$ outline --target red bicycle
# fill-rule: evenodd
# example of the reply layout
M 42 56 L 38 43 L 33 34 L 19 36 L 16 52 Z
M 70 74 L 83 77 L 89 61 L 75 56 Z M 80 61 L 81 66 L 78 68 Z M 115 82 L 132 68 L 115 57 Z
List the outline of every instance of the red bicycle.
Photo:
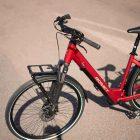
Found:
M 100 45 L 84 37 L 83 33 L 75 29 L 66 26 L 67 20 L 71 18 L 69 14 L 61 17 L 57 17 L 54 23 L 55 28 L 60 31 L 58 33 L 62 34 L 70 40 L 64 60 L 59 60 L 58 64 L 54 66 L 50 65 L 29 65 L 28 68 L 29 72 L 31 75 L 32 79 L 23 85 L 13 94 L 8 103 L 6 110 L 6 122 L 11 132 L 18 137 L 25 140 L 32 139 L 51 139 L 59 136 L 63 134 L 72 128 L 77 122 L 82 114 L 84 108 L 85 100 L 88 100 L 86 93 L 84 89 L 79 82 L 67 74 L 71 61 L 73 61 L 79 66 L 80 70 L 84 72 L 94 84 L 96 88 L 100 90 L 107 98 L 110 104 L 117 104 L 129 101 L 131 106 L 136 110 L 140 110 L 140 62 L 135 59 L 137 48 L 139 44 L 140 38 L 140 27 L 133 28 L 128 30 L 129 33 L 137 33 L 138 35 L 135 42 L 127 65 L 120 86 L 117 88 L 110 88 L 108 85 L 100 76 L 81 53 L 76 46 L 79 46 L 85 49 L 80 43 L 84 42 L 97 49 L 100 49 Z M 133 68 L 132 65 L 136 65 Z

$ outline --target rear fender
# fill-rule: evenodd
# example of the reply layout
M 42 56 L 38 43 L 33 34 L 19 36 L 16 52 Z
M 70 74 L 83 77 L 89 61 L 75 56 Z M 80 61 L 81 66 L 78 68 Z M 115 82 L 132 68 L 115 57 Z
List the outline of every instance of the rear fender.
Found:
M 136 64 L 132 69 L 127 80 L 127 82 L 124 89 L 125 89 L 127 97 L 128 96 L 127 92 L 128 94 L 129 85 L 130 87 L 130 82 L 133 76 L 133 74 L 138 70 L 136 69 L 140 69 L 139 68 Z

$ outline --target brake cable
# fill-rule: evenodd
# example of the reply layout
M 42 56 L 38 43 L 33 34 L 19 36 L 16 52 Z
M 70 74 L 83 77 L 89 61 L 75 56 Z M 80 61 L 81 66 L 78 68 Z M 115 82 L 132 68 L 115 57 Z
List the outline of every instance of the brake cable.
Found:
M 87 51 L 85 47 L 79 44 L 77 45 L 79 46 L 83 49 L 84 49 L 87 54 Z
M 56 35 L 57 46 L 58 52 L 58 57 L 60 61 L 60 49 L 58 37 L 58 34 L 62 35 L 68 39 L 69 39 L 71 38 L 67 36 L 69 36 L 69 34 L 65 34 L 61 32 L 57 32 Z
M 55 29 L 59 32 L 56 33 L 56 38 L 58 51 L 58 58 L 60 61 L 60 46 L 59 45 L 58 34 L 62 35 L 68 39 L 70 40 L 70 37 L 68 36 L 72 35 L 67 33 L 62 33 L 62 31 L 61 30 L 57 28 L 58 23 L 56 24 L 55 25 L 55 21 L 53 24 Z M 87 54 L 87 51 L 85 47 L 79 44 L 76 45 L 80 46 L 83 50 L 84 48 L 84 50 Z

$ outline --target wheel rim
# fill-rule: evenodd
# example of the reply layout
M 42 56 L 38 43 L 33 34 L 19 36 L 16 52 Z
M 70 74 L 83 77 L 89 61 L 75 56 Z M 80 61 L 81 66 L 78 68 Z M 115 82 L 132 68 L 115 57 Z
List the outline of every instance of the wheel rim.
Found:
M 23 122 L 25 122 L 24 119 L 26 120 L 26 124 L 29 124 L 33 127 L 31 128 L 34 129 L 38 129 L 35 127 L 35 123 L 36 125 L 38 121 L 39 123 L 39 118 L 35 117 L 35 115 L 39 115 L 37 110 L 38 106 L 35 106 L 39 104 L 40 103 L 37 103 L 35 105 L 36 100 L 37 102 L 38 96 L 33 98 L 31 95 L 31 99 L 33 100 L 29 100 L 19 109 L 20 108 L 15 108 L 20 111 L 18 112 L 17 112 L 14 119 L 13 118 L 14 112 L 13 114 L 14 108 L 14 107 L 19 99 L 21 100 L 20 98 L 22 94 L 26 92 L 25 91 L 29 91 L 27 90 L 31 88 L 30 87 L 21 93 L 19 97 L 15 99 L 14 103 L 11 108 L 11 111 L 10 118 L 12 126 L 17 133 L 21 135 L 19 136 L 25 136 L 23 137 L 34 139 L 38 139 L 51 138 L 56 137 L 61 134 L 68 129 L 69 125 L 73 122 L 72 121 L 76 119 L 81 109 L 80 106 L 81 106 L 80 95 L 76 93 L 75 95 L 77 96 L 77 101 L 80 101 L 80 102 L 77 102 L 78 104 L 77 103 L 77 108 L 75 108 L 76 104 L 75 104 L 76 102 L 75 102 L 70 105 L 75 109 L 73 109 L 74 113 L 71 117 L 67 124 L 61 127 L 60 126 L 60 122 L 59 120 L 59 125 L 56 125 L 52 123 L 51 125 L 48 125 L 48 128 L 43 130 L 45 130 L 43 137 L 41 133 L 41 135 L 36 135 L 36 136 L 31 133 L 30 135 L 24 130 L 23 129 L 23 124 L 25 125 Z M 72 88 L 72 87 L 73 86 L 68 83 L 67 82 L 63 88 L 63 92 L 60 94 L 64 95 L 61 97 L 66 99 L 64 101 L 63 103 L 67 103 L 66 98 L 68 98 L 74 101 L 75 100 L 73 96 L 72 96 L 67 93 L 66 92 L 65 86 L 69 86 L 68 85 Z M 68 117 L 68 113 L 62 111 L 62 108 L 67 104 L 65 104 L 61 106 L 61 109 L 59 109 L 59 116 Z M 29 119 L 30 117 L 25 113 L 28 113 L 24 111 L 30 110 L 30 114 L 34 120 L 30 121 Z M 52 133 L 49 135 L 45 133 L 48 133 L 48 129 L 52 130 L 50 129 L 56 130 L 58 131 L 54 133 L 50 132 Z M 29 108 L 25 107 L 30 104 L 32 104 L 33 110 L 34 113 L 31 112 L 31 108 L 27 107 Z M 26 115 L 26 118 L 22 119 L 19 116 L 24 115 L 22 114 Z M 62 104 L 62 100 L 63 101 L 60 97 L 59 104 Z M 57 115 L 58 117 L 58 113 L 55 117 L 55 120 L 58 120 Z M 17 128 L 18 124 L 20 127 Z M 25 97 L 23 98 L 27 99 L 27 97 Z M 34 125 L 31 125 L 32 123 L 34 123 Z M 75 92 L 74 90 L 73 88 L 73 92 Z M 27 119 L 28 117 L 28 121 L 25 119 Z M 40 127 L 40 125 L 37 126 Z M 59 119 L 61 120 L 60 117 Z M 25 94 L 23 95 L 25 96 Z M 21 119 L 22 121 L 21 123 Z M 29 123 L 27 122 L 29 121 Z M 39 130 L 35 130 L 37 131 Z M 62 119 L 63 121 L 63 118 Z

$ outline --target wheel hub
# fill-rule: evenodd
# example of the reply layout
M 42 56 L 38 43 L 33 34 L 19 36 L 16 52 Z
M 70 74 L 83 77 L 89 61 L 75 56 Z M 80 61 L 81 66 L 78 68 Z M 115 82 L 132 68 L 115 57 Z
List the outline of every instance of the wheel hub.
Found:
M 41 120 L 47 122 L 52 120 L 53 119 L 54 119 L 56 113 L 55 108 L 55 106 L 53 105 L 49 105 L 51 104 L 45 105 L 45 103 L 42 107 L 42 108 L 40 112 L 40 116 Z

